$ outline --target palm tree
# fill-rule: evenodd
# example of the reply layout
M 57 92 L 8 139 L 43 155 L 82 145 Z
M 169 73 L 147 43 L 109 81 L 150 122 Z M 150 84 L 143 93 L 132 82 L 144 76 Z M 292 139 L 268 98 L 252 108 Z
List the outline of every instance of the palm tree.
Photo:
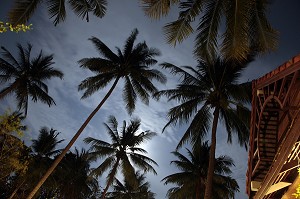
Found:
M 15 4 L 13 8 L 9 13 L 9 17 L 11 24 L 15 25 L 19 24 L 23 24 L 27 22 L 41 3 L 45 3 L 47 7 L 50 18 L 54 18 L 53 22 L 55 26 L 62 21 L 64 21 L 66 17 L 66 10 L 65 6 L 66 0 L 50 0 L 46 1 L 40 0 L 32 0 L 28 1 L 20 0 L 15 0 Z M 107 0 L 68 0 L 68 3 L 75 14 L 83 19 L 85 18 L 88 23 L 89 19 L 89 13 L 93 13 L 94 16 L 102 18 L 106 12 Z
M 124 179 L 124 183 L 120 182 L 117 178 L 115 178 L 115 182 L 113 186 L 114 191 L 108 193 L 108 199 L 154 199 L 155 194 L 149 190 L 150 186 L 149 182 L 145 182 L 145 174 L 141 174 L 138 170 L 136 173 L 137 185 L 133 186 L 128 180 Z
M 175 184 L 176 186 L 169 189 L 167 194 L 168 198 L 177 199 L 185 198 L 190 199 L 202 199 L 204 196 L 205 184 L 207 173 L 208 167 L 208 163 L 210 147 L 208 146 L 208 142 L 204 142 L 206 143 L 201 144 L 197 149 L 193 150 L 186 149 L 188 157 L 185 156 L 177 151 L 171 153 L 176 156 L 178 160 L 171 161 L 171 164 L 174 164 L 181 172 L 172 174 L 166 177 L 162 181 L 166 184 Z M 236 181 L 230 177 L 231 171 L 230 167 L 234 166 L 232 159 L 227 156 L 221 156 L 215 159 L 215 165 L 213 179 L 213 193 L 211 199 L 215 199 L 234 198 L 234 193 L 239 191 L 239 187 Z
M 0 57 L 0 83 L 10 83 L 8 86 L 0 91 L 0 99 L 14 92 L 16 96 L 18 103 L 18 109 L 25 109 L 25 117 L 27 114 L 28 102 L 28 98 L 31 97 L 34 102 L 40 101 L 49 105 L 49 107 L 55 103 L 53 99 L 48 95 L 48 87 L 45 81 L 54 77 L 63 78 L 63 73 L 60 71 L 51 67 L 52 64 L 54 64 L 53 59 L 53 55 L 44 55 L 41 50 L 37 57 L 30 59 L 30 56 L 32 47 L 31 43 L 27 45 L 27 49 L 24 49 L 20 44 L 16 44 L 19 50 L 19 59 L 14 58 L 12 54 L 3 46 L 0 48 L 3 50 L 2 54 L 3 58 Z
M 37 139 L 33 139 L 31 147 L 32 151 L 31 152 L 31 156 L 27 172 L 23 175 L 18 175 L 18 180 L 22 187 L 17 187 L 25 191 L 22 192 L 28 193 L 29 189 L 38 181 L 40 177 L 47 169 L 51 164 L 55 155 L 59 154 L 60 150 L 57 149 L 57 145 L 65 140 L 59 140 L 57 136 L 61 133 L 53 129 L 48 129 L 47 127 L 43 127 L 39 130 L 39 134 Z M 42 194 L 48 194 L 55 191 L 58 186 L 57 181 L 57 176 L 52 176 L 47 182 L 41 191 Z M 14 198 L 13 195 L 17 193 L 17 188 L 14 193 L 12 194 L 10 198 Z
M 37 139 L 33 139 L 31 147 L 33 151 L 33 157 L 31 162 L 29 166 L 29 170 L 25 176 L 29 189 L 38 181 L 40 177 L 47 169 L 51 165 L 53 161 L 54 157 L 60 153 L 61 149 L 57 149 L 58 144 L 59 144 L 65 140 L 59 140 L 58 137 L 60 133 L 53 129 L 49 129 L 46 127 L 42 127 L 39 131 L 39 135 Z M 57 178 L 58 175 L 52 176 L 47 182 L 44 186 L 42 192 L 50 193 L 58 187 Z
M 93 177 L 89 175 L 90 171 L 90 166 L 91 160 L 89 157 L 89 153 L 83 149 L 79 152 L 76 148 L 75 153 L 69 152 L 64 158 L 56 174 L 58 178 L 59 187 L 57 196 L 60 198 L 85 199 L 92 195 L 98 188 L 98 184 L 97 180 Z
M 211 0 L 207 1 L 195 0 L 142 0 L 144 7 L 145 13 L 152 18 L 158 19 L 163 16 L 167 15 L 172 5 L 177 3 L 180 10 L 178 19 L 164 26 L 164 31 L 166 36 L 167 42 L 175 45 L 189 36 L 194 30 L 192 22 L 200 19 L 195 29 L 197 34 L 195 40 L 195 53 L 200 57 L 205 58 L 216 55 L 219 48 L 225 58 L 234 58 L 238 60 L 247 59 L 247 55 L 254 47 L 260 52 L 265 52 L 276 49 L 277 43 L 277 39 L 278 33 L 271 26 L 267 18 L 266 13 L 268 7 L 269 1 L 261 0 L 258 1 L 254 0 L 230 1 L 226 0 Z M 221 25 L 223 20 L 225 21 L 225 28 Z
M 165 90 L 158 92 L 156 96 L 159 97 L 162 95 L 168 96 L 169 100 L 177 100 L 180 104 L 170 109 L 168 113 L 169 121 L 164 128 L 172 124 L 180 124 L 189 122 L 189 119 L 192 119 L 186 131 L 178 144 L 177 149 L 190 140 L 194 148 L 198 147 L 196 143 L 204 137 L 212 125 L 211 132 L 211 143 L 208 175 L 207 173 L 206 199 L 211 198 L 212 183 L 214 168 L 215 153 L 216 145 L 216 136 L 219 119 L 224 123 L 228 134 L 228 142 L 231 143 L 233 133 L 235 133 L 241 146 L 247 144 L 249 135 L 249 122 L 250 111 L 245 107 L 245 103 L 250 103 L 251 87 L 251 82 L 240 84 L 237 82 L 243 70 L 252 59 L 250 55 L 248 60 L 243 63 L 231 61 L 225 61 L 220 58 L 216 58 L 212 61 L 199 60 L 199 64 L 194 68 L 188 66 L 184 67 L 193 73 L 189 73 L 182 69 L 169 63 L 162 64 L 163 68 L 170 69 L 173 74 L 181 74 L 183 78 L 175 89 Z
M 150 131 L 146 131 L 136 134 L 142 122 L 138 119 L 132 119 L 127 127 L 126 121 L 123 121 L 123 125 L 121 128 L 121 132 L 118 131 L 118 122 L 114 116 L 109 116 L 108 123 L 104 123 L 104 124 L 110 137 L 112 142 L 110 143 L 104 141 L 89 137 L 84 140 L 87 144 L 88 143 L 92 144 L 91 149 L 91 156 L 96 160 L 99 158 L 105 158 L 105 160 L 96 168 L 91 172 L 95 175 L 99 176 L 103 174 L 106 170 L 110 169 L 109 173 L 107 177 L 107 183 L 102 195 L 102 199 L 104 199 L 109 187 L 110 187 L 117 172 L 120 166 L 122 169 L 122 173 L 124 176 L 125 180 L 135 186 L 137 183 L 134 166 L 133 168 L 132 163 L 140 169 L 146 172 L 150 171 L 155 174 L 157 174 L 155 170 L 150 164 L 158 165 L 155 161 L 148 157 L 144 155 L 147 151 L 139 147 L 140 144 L 156 135 L 156 133 Z
M 126 107 L 130 114 L 134 110 L 136 101 L 138 96 L 144 103 L 148 104 L 150 95 L 157 92 L 157 88 L 153 85 L 152 80 L 156 80 L 162 83 L 166 83 L 166 77 L 159 71 L 148 67 L 157 63 L 154 57 L 160 54 L 158 50 L 154 48 L 149 48 L 145 42 L 139 43 L 134 47 L 134 42 L 138 33 L 138 29 L 135 29 L 126 41 L 123 52 L 117 47 L 118 52 L 117 54 L 113 53 L 104 43 L 97 38 L 94 37 L 90 39 L 94 44 L 99 52 L 105 58 L 85 58 L 80 60 L 81 67 L 86 68 L 96 73 L 96 76 L 90 77 L 81 82 L 79 86 L 79 90 L 87 89 L 84 93 L 82 98 L 88 97 L 114 80 L 112 87 L 110 89 L 99 104 L 88 117 L 68 144 L 62 152 L 57 158 L 28 197 L 29 199 L 33 197 L 35 193 L 52 172 L 71 147 L 93 117 L 112 93 L 112 92 L 121 78 L 125 80 L 125 86 L 123 90 L 123 98 L 126 103 Z

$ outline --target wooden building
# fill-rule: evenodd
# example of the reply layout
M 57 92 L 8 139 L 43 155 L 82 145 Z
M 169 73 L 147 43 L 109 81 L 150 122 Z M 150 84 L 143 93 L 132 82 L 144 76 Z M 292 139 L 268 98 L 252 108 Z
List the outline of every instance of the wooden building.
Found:
M 250 199 L 278 199 L 282 198 L 291 199 L 296 198 L 291 194 L 295 192 L 295 187 L 300 181 L 298 176 L 297 169 L 300 163 L 300 85 L 300 55 L 298 55 L 264 76 L 252 82 L 252 93 L 253 91 L 252 103 L 250 135 L 246 190 Z

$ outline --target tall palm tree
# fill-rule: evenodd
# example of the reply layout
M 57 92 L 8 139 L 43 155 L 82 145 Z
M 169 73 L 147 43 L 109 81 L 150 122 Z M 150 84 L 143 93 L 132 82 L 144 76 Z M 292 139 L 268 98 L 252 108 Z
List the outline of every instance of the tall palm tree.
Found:
M 55 63 L 51 60 L 53 60 L 53 55 L 44 55 L 41 50 L 38 57 L 30 58 L 32 46 L 30 43 L 25 50 L 19 43 L 17 45 L 19 52 L 19 58 L 17 59 L 13 57 L 13 56 L 5 47 L 1 46 L 2 52 L 2 59 L 0 56 L 0 83 L 10 83 L 8 86 L 0 91 L 0 99 L 1 99 L 10 94 L 15 92 L 18 103 L 18 109 L 25 109 L 25 117 L 27 114 L 28 102 L 28 98 L 31 97 L 34 102 L 40 101 L 49 105 L 50 106 L 56 103 L 54 101 L 48 94 L 48 87 L 45 81 L 54 77 L 63 78 L 63 73 L 60 71 L 50 66 Z
M 50 18 L 54 18 L 53 22 L 55 26 L 62 21 L 64 21 L 66 17 L 66 7 L 65 9 L 66 0 L 49 0 L 45 1 L 41 0 L 15 0 L 14 6 L 8 15 L 9 15 L 10 22 L 14 25 L 26 23 L 30 18 L 41 3 L 45 3 L 47 7 Z M 107 0 L 67 0 L 68 3 L 73 11 L 77 16 L 87 20 L 88 23 L 89 19 L 89 13 L 93 13 L 94 16 L 102 18 L 106 12 Z
M 188 37 L 192 33 L 196 30 L 195 49 L 195 53 L 200 57 L 205 58 L 209 56 L 214 56 L 220 48 L 222 53 L 226 58 L 234 58 L 238 60 L 246 59 L 248 54 L 254 46 L 259 52 L 265 52 L 276 49 L 277 43 L 277 32 L 271 26 L 267 18 L 266 13 L 268 7 L 269 1 L 263 0 L 242 0 L 238 1 L 226 0 L 211 0 L 207 1 L 197 0 L 141 0 L 146 14 L 152 18 L 158 19 L 163 16 L 167 15 L 172 5 L 177 4 L 180 11 L 178 19 L 164 26 L 164 31 L 166 36 L 167 42 L 174 45 Z M 199 21 L 194 30 L 192 23 L 195 21 Z M 225 29 L 221 22 L 225 20 Z
M 241 73 L 248 63 L 253 59 L 249 56 L 248 60 L 243 62 L 225 61 L 220 58 L 216 58 L 212 61 L 199 60 L 199 64 L 194 68 L 188 66 L 184 68 L 192 72 L 190 73 L 181 68 L 169 63 L 162 64 L 163 68 L 170 69 L 173 74 L 181 74 L 183 78 L 181 82 L 177 85 L 176 89 L 164 90 L 157 93 L 157 97 L 163 95 L 167 96 L 170 100 L 177 100 L 180 104 L 170 109 L 168 113 L 169 121 L 166 125 L 165 128 L 171 124 L 178 124 L 187 123 L 191 119 L 189 126 L 178 144 L 177 148 L 181 147 L 184 143 L 190 140 L 195 148 L 197 147 L 196 143 L 205 136 L 211 127 L 211 143 L 208 174 L 205 199 L 210 199 L 212 187 L 216 144 L 216 136 L 219 119 L 225 125 L 228 136 L 228 142 L 231 143 L 233 134 L 235 132 L 241 146 L 247 144 L 249 135 L 249 122 L 250 111 L 245 107 L 245 103 L 250 103 L 251 87 L 251 82 L 239 84 L 238 80 L 241 75 Z
M 105 160 L 96 168 L 91 172 L 97 176 L 102 175 L 106 170 L 110 169 L 109 173 L 107 177 L 107 183 L 102 195 L 102 199 L 104 199 L 107 192 L 112 183 L 114 178 L 120 167 L 121 167 L 125 180 L 134 185 L 134 187 L 137 183 L 135 174 L 135 170 L 132 163 L 137 167 L 145 172 L 151 172 L 157 174 L 155 170 L 151 164 L 158 165 L 155 161 L 148 157 L 144 155 L 142 155 L 147 153 L 147 151 L 139 147 L 140 144 L 156 135 L 156 132 L 146 131 L 137 133 L 142 122 L 138 119 L 132 119 L 127 127 L 126 121 L 123 121 L 123 125 L 121 128 L 121 132 L 118 131 L 118 122 L 114 116 L 110 116 L 108 122 L 104 124 L 111 139 L 111 143 L 89 137 L 84 140 L 87 143 L 91 143 L 91 156 L 96 160 L 99 158 L 105 158 Z
M 90 175 L 90 167 L 91 161 L 88 151 L 83 150 L 79 151 L 76 148 L 74 153 L 70 152 L 65 156 L 59 168 L 56 173 L 57 179 L 59 185 L 57 197 L 61 198 L 80 199 L 85 199 L 92 195 L 94 191 L 97 191 L 98 187 L 98 183 L 96 179 Z
M 60 133 L 53 129 L 48 129 L 47 127 L 43 127 L 39 130 L 39 134 L 37 139 L 33 139 L 31 147 L 33 152 L 32 156 L 33 156 L 32 160 L 29 166 L 29 170 L 28 171 L 26 176 L 25 174 L 26 182 L 28 185 L 29 190 L 35 183 L 39 181 L 40 176 L 46 171 L 48 167 L 52 164 L 54 157 L 60 153 L 61 149 L 57 149 L 58 145 L 65 140 L 59 140 L 58 137 Z M 50 192 L 56 189 L 58 185 L 57 180 L 57 176 L 53 176 L 53 177 L 49 179 L 43 188 L 45 192 Z
M 175 184 L 176 186 L 169 189 L 167 194 L 168 198 L 175 199 L 187 198 L 190 199 L 201 199 L 204 197 L 205 183 L 207 174 L 208 166 L 209 152 L 210 148 L 207 141 L 201 145 L 197 149 L 193 150 L 186 149 L 188 157 L 176 151 L 171 153 L 176 156 L 178 160 L 171 161 L 171 164 L 175 165 L 181 172 L 172 174 L 166 177 L 162 181 L 166 184 Z M 225 199 L 234 198 L 234 193 L 239 191 L 239 187 L 236 181 L 230 177 L 231 171 L 230 167 L 234 166 L 232 159 L 227 156 L 221 156 L 215 159 L 215 165 L 213 179 L 213 193 L 211 199 Z
M 145 182 L 145 174 L 141 174 L 138 170 L 136 173 L 137 185 L 133 185 L 127 180 L 125 178 L 123 183 L 121 182 L 116 178 L 113 186 L 113 191 L 108 193 L 108 199 L 154 199 L 155 194 L 149 190 L 150 188 L 150 184 L 149 182 Z
M 84 93 L 82 98 L 88 97 L 114 80 L 112 87 L 110 89 L 99 104 L 88 117 L 68 144 L 62 152 L 57 158 L 28 197 L 29 199 L 33 197 L 35 193 L 52 172 L 59 163 L 63 157 L 71 147 L 93 117 L 112 93 L 120 79 L 124 79 L 125 83 L 123 91 L 123 98 L 126 103 L 126 107 L 130 114 L 134 110 L 136 101 L 138 96 L 144 103 L 148 104 L 150 95 L 157 92 L 157 88 L 153 85 L 152 80 L 156 80 L 162 83 L 166 83 L 166 78 L 160 71 L 148 68 L 158 62 L 153 58 L 161 53 L 155 48 L 149 48 L 145 41 L 134 46 L 134 42 L 138 33 L 138 29 L 135 29 L 126 41 L 123 52 L 117 47 L 117 54 L 113 53 L 104 43 L 97 38 L 94 37 L 90 39 L 94 44 L 96 48 L 104 58 L 85 58 L 80 60 L 81 67 L 86 68 L 97 74 L 95 76 L 85 79 L 79 86 L 79 90 L 87 89 Z
M 47 169 L 51 164 L 55 155 L 59 154 L 60 150 L 57 149 L 58 144 L 59 144 L 65 140 L 59 140 L 57 136 L 61 133 L 53 129 L 49 129 L 46 127 L 42 127 L 39 131 L 38 138 L 32 140 L 30 160 L 28 167 L 28 169 L 24 175 L 19 175 L 17 180 L 22 186 L 18 188 L 24 191 L 23 192 L 28 194 L 31 187 L 35 185 L 38 181 L 40 177 Z M 58 186 L 57 181 L 57 176 L 52 176 L 45 184 L 43 188 L 40 193 L 45 195 L 55 191 Z M 10 198 L 14 198 L 13 194 L 18 193 L 16 189 Z

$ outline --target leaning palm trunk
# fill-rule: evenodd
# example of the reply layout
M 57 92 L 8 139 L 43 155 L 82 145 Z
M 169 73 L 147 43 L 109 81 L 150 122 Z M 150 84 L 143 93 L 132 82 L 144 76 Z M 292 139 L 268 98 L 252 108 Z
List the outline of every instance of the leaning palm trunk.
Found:
M 57 157 L 51 166 L 40 180 L 35 187 L 28 196 L 27 199 L 31 199 L 36 193 L 43 184 L 52 173 L 56 167 L 61 161 L 62 159 L 69 150 L 74 143 L 81 134 L 87 125 L 102 106 L 104 103 L 108 98 L 109 97 L 116 86 L 120 77 L 117 77 L 115 81 L 110 89 L 103 99 L 90 115 L 88 117 L 68 144 L 64 149 L 61 154 Z
M 120 160 L 120 158 L 117 158 L 117 160 L 115 164 L 111 173 L 113 175 L 110 175 L 109 180 L 108 178 L 107 184 L 102 194 L 102 195 L 101 199 L 105 199 L 106 194 L 108 190 L 108 189 L 112 183 L 116 172 L 117 170 L 118 165 Z
M 216 107 L 213 114 L 214 116 L 213 120 L 212 133 L 210 150 L 209 155 L 209 161 L 207 177 L 206 182 L 205 190 L 205 194 L 204 199 L 211 199 L 212 191 L 212 187 L 214 172 L 215 155 L 216 145 L 216 134 L 218 122 L 219 115 L 219 111 L 220 111 L 218 107 Z
M 24 179 L 20 184 L 20 185 L 17 186 L 8 199 L 13 199 L 18 190 L 21 188 L 25 181 Z

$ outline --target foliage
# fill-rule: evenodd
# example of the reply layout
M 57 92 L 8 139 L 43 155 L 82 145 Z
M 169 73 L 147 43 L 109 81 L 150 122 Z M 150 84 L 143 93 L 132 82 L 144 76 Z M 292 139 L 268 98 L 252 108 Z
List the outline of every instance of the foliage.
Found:
M 297 198 L 300 198 L 300 185 L 299 183 L 296 189 L 296 193 L 292 194 L 296 197 L 295 198 L 299 199 Z M 300 178 L 300 166 L 298 169 L 299 176 Z
M 50 18 L 54 18 L 53 22 L 55 26 L 56 25 L 61 22 L 65 20 L 66 16 L 66 6 L 65 8 L 66 1 L 70 6 L 71 10 L 79 17 L 88 21 L 89 21 L 89 13 L 92 13 L 94 16 L 102 18 L 106 12 L 107 0 L 67 0 L 69 1 L 61 0 L 32 0 L 28 1 L 20 0 L 15 0 L 14 7 L 10 11 L 8 15 L 10 20 L 13 24 L 19 24 L 26 23 L 31 17 L 36 10 L 38 6 L 42 3 L 46 4 Z
M 29 163 L 29 153 L 28 149 L 24 144 L 18 137 L 23 135 L 23 131 L 27 128 L 22 124 L 22 119 L 25 119 L 19 114 L 15 112 L 11 114 L 6 113 L 0 117 L 0 175 L 0 182 L 7 179 L 11 174 L 16 173 L 24 174 L 27 171 Z
M 187 198 L 190 199 L 195 198 L 199 199 L 203 198 L 204 194 L 207 173 L 208 169 L 209 151 L 210 147 L 209 147 L 207 142 L 203 143 L 204 144 L 199 144 L 197 149 L 193 150 L 186 149 L 188 157 L 177 151 L 171 153 L 176 156 L 177 160 L 172 161 L 171 164 L 176 166 L 181 172 L 175 173 L 168 176 L 163 179 L 164 184 L 173 184 L 176 186 L 169 189 L 167 193 L 168 198 L 175 199 Z M 220 156 L 215 159 L 215 167 L 213 179 L 213 199 L 234 198 L 234 193 L 240 190 L 236 181 L 230 177 L 231 171 L 231 167 L 234 166 L 233 162 L 231 158 L 227 156 Z
M 107 177 L 107 184 L 104 190 L 103 195 L 103 199 L 107 191 L 112 182 L 120 167 L 125 180 L 129 182 L 134 185 L 137 183 L 134 165 L 145 172 L 151 172 L 157 174 L 155 170 L 151 164 L 158 165 L 155 161 L 148 157 L 144 155 L 147 151 L 139 147 L 142 143 L 156 135 L 156 132 L 146 131 L 138 133 L 136 132 L 140 129 L 141 122 L 139 119 L 135 119 L 131 120 L 129 125 L 126 124 L 126 121 L 123 121 L 123 126 L 120 128 L 122 132 L 119 132 L 118 127 L 118 122 L 114 116 L 110 116 L 108 122 L 109 123 L 104 123 L 108 134 L 111 139 L 111 143 L 100 140 L 90 137 L 84 139 L 85 142 L 91 144 L 91 150 L 90 154 L 92 159 L 96 160 L 99 158 L 105 158 L 104 160 L 97 168 L 93 169 L 92 174 L 98 176 L 102 175 L 105 171 L 109 170 L 109 173 Z
M 19 44 L 17 46 L 19 51 L 18 55 L 19 55 L 18 59 L 14 58 L 14 57 L 5 47 L 1 46 L 2 52 L 2 59 L 0 56 L 0 83 L 9 83 L 9 85 L 4 88 L 0 91 L 0 99 L 5 97 L 12 93 L 16 93 L 16 99 L 18 103 L 18 109 L 25 109 L 25 116 L 27 115 L 28 101 L 30 96 L 34 102 L 40 101 L 49 105 L 50 106 L 56 103 L 54 101 L 48 94 L 48 87 L 45 81 L 55 77 L 63 78 L 63 73 L 60 71 L 50 66 L 55 63 L 51 60 L 53 60 L 53 55 L 44 55 L 41 50 L 37 57 L 31 58 L 31 53 L 32 45 L 28 43 L 26 48 Z
M 57 170 L 56 174 L 56 178 L 59 185 L 57 190 L 57 194 L 58 198 L 84 199 L 88 198 L 98 191 L 98 181 L 93 176 L 89 175 L 90 171 L 90 166 L 91 160 L 89 156 L 88 151 L 83 150 L 79 151 L 75 148 L 75 152 L 70 152 L 65 156 Z
M 155 57 L 160 55 L 159 49 L 151 48 L 145 42 L 137 43 L 135 46 L 134 43 L 138 34 L 138 30 L 134 29 L 126 41 L 122 52 L 117 46 L 117 53 L 113 53 L 102 41 L 95 37 L 90 39 L 102 56 L 101 58 L 84 58 L 79 61 L 81 67 L 86 68 L 96 74 L 95 76 L 89 77 L 82 81 L 78 88 L 80 90 L 85 90 L 82 98 L 89 97 L 100 89 L 105 87 L 105 86 L 114 79 L 116 83 L 120 79 L 124 79 L 125 83 L 123 91 L 123 99 L 126 104 L 127 111 L 131 114 L 135 108 L 135 104 L 138 97 L 143 103 L 148 104 L 149 102 L 150 94 L 154 94 L 157 90 L 157 89 L 151 80 L 155 80 L 161 83 L 166 83 L 166 78 L 160 71 L 149 68 L 157 63 Z
M 212 61 L 198 60 L 198 65 L 194 68 L 189 66 L 183 67 L 179 67 L 169 63 L 164 63 L 160 65 L 164 68 L 170 70 L 173 75 L 181 75 L 182 79 L 175 89 L 162 90 L 154 95 L 158 98 L 165 96 L 169 98 L 169 101 L 174 100 L 180 103 L 168 111 L 168 115 L 169 121 L 164 128 L 172 125 L 187 123 L 191 120 L 188 127 L 178 145 L 177 149 L 183 146 L 187 141 L 191 141 L 192 146 L 207 134 L 212 124 L 213 113 L 212 112 L 216 107 L 220 108 L 221 113 L 220 117 L 224 123 L 228 134 L 228 142 L 231 143 L 233 133 L 237 133 L 238 140 L 241 146 L 247 146 L 250 117 L 250 112 L 245 105 L 251 102 L 251 82 L 241 83 L 237 83 L 240 77 L 242 72 L 250 61 L 252 61 L 252 57 L 249 57 L 247 61 L 240 63 L 232 61 L 226 61 L 219 57 L 217 57 Z
M 243 70 L 252 59 L 252 54 L 247 59 L 242 62 L 230 59 L 225 60 L 220 57 L 214 57 L 214 59 L 209 59 L 205 60 L 199 59 L 198 64 L 195 68 L 188 66 L 181 68 L 169 63 L 163 63 L 162 67 L 170 70 L 172 74 L 177 74 L 181 75 L 182 79 L 175 89 L 162 90 L 156 94 L 158 98 L 163 95 L 167 96 L 171 100 L 176 100 L 180 103 L 169 110 L 168 113 L 169 121 L 164 128 L 172 124 L 176 124 L 189 123 L 188 127 L 178 144 L 177 149 L 181 147 L 188 141 L 190 141 L 194 150 L 199 142 L 205 137 L 210 129 L 211 131 L 211 149 L 207 178 L 207 184 L 205 194 L 206 199 L 211 199 L 215 156 L 215 152 L 217 144 L 217 130 L 219 119 L 223 122 L 226 130 L 228 143 L 232 143 L 233 134 L 235 134 L 240 145 L 247 147 L 249 136 L 250 110 L 245 105 L 251 102 L 251 82 L 239 84 L 238 81 Z
M 146 178 L 145 174 L 141 174 L 138 170 L 136 173 L 137 184 L 135 185 L 134 185 L 127 180 L 125 178 L 123 183 L 119 181 L 119 180 L 115 178 L 115 181 L 113 187 L 113 191 L 108 193 L 108 199 L 154 199 L 155 194 L 149 190 L 150 186 L 149 182 L 145 182 L 145 178 Z
M 27 30 L 31 30 L 32 28 L 32 24 L 27 25 L 23 24 L 19 24 L 15 26 L 14 27 L 11 23 L 7 22 L 5 23 L 1 21 L 0 22 L 0 33 L 3 33 L 8 31 L 8 30 L 12 32 L 16 32 L 17 33 L 21 31 L 26 32 Z
M 195 47 L 195 53 L 202 58 L 213 57 L 220 52 L 226 59 L 233 58 L 241 61 L 247 58 L 247 54 L 254 48 L 261 52 L 267 52 L 276 49 L 278 33 L 274 30 L 270 24 L 266 14 L 270 2 L 263 0 L 258 1 L 254 0 L 242 0 L 238 1 L 222 0 L 210 0 L 206 1 L 196 0 L 142 0 L 144 7 L 145 13 L 152 18 L 158 19 L 168 14 L 172 5 L 177 4 L 180 11 L 177 20 L 167 23 L 164 27 L 164 31 L 168 43 L 175 44 L 184 40 L 191 34 L 196 32 Z M 197 24 L 194 29 L 193 22 Z

